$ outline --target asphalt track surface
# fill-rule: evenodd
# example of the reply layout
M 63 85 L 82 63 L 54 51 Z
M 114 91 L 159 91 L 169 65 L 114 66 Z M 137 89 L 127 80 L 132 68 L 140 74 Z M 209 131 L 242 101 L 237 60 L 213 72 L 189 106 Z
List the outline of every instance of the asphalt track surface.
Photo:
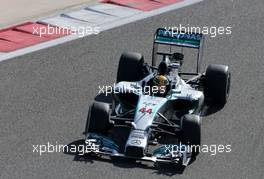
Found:
M 264 4 L 262 0 L 245 1 L 213 1 L 205 0 L 204 2 L 194 5 L 103 32 L 98 36 L 92 36 L 88 37 L 12 59 L 0 63 L 0 150 L 0 178 L 140 178 L 167 178 L 171 177 L 180 178 L 263 178 L 264 156 L 263 148 L 264 144 L 263 135 L 264 104 L 263 89 L 264 85 L 263 38 L 264 23 L 263 25 Z M 157 170 L 147 165 L 134 164 L 127 162 L 113 163 L 106 160 L 94 160 L 76 161 L 74 156 L 62 153 L 48 153 L 41 155 L 32 152 L 34 144 L 44 144 L 48 142 L 66 144 L 82 139 L 82 134 L 86 118 L 88 106 L 98 92 L 98 85 L 110 85 L 115 81 L 117 66 L 120 54 L 124 51 L 135 51 L 142 52 L 146 59 L 150 59 L 153 32 L 157 27 L 171 25 L 186 24 L 204 26 L 232 26 L 232 35 L 213 38 L 207 38 L 204 59 L 204 67 L 211 63 L 229 64 L 232 74 L 232 82 L 230 100 L 225 108 L 209 115 L 203 119 L 203 131 L 202 138 L 204 144 L 232 144 L 232 153 L 219 153 L 213 156 L 208 153 L 202 153 L 182 174 L 172 169 Z

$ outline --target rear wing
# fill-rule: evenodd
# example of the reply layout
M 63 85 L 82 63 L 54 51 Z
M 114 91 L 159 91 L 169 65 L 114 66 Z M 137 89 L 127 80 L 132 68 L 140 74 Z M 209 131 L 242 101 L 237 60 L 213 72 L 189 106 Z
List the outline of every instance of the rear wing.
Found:
M 200 48 L 201 46 L 202 41 L 203 37 L 203 34 L 197 33 L 180 32 L 171 30 L 167 30 L 164 28 L 158 28 L 155 34 L 154 41 L 156 43 L 164 44 L 181 46 L 185 47 L 196 48 Z
M 192 48 L 197 49 L 198 52 L 197 57 L 197 73 L 199 73 L 200 69 L 200 64 L 203 48 L 203 44 L 204 38 L 203 34 L 199 33 L 192 33 L 188 32 L 178 31 L 171 29 L 168 30 L 164 28 L 158 28 L 155 33 L 154 38 L 153 47 L 152 62 L 152 66 L 156 66 L 157 57 L 155 56 L 159 53 L 158 50 L 158 44 L 161 44 L 170 46 L 174 46 Z

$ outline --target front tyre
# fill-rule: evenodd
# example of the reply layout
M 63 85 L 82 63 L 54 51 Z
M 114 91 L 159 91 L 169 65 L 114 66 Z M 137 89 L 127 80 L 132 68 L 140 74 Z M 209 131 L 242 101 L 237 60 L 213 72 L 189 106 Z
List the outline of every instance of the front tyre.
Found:
M 97 102 L 95 102 L 90 106 L 86 123 L 85 132 L 86 135 L 89 131 L 90 133 L 92 132 L 96 133 L 107 134 L 108 131 L 111 126 L 110 119 L 110 114 L 111 110 L 110 109 L 110 105 L 107 103 Z
M 206 99 L 210 99 L 208 100 L 214 103 L 214 104 L 222 106 L 225 105 L 229 96 L 230 86 L 231 78 L 231 74 L 229 70 L 228 66 L 223 65 L 219 65 L 213 64 L 214 65 L 209 65 L 206 71 L 205 78 L 205 95 Z
M 186 115 L 184 115 L 182 121 L 182 128 L 181 132 L 182 136 L 182 142 L 186 145 L 192 146 L 191 147 L 193 155 L 194 156 L 195 156 L 199 154 L 199 150 L 201 143 L 201 121 L 199 116 L 198 115 L 194 115 L 188 114 Z

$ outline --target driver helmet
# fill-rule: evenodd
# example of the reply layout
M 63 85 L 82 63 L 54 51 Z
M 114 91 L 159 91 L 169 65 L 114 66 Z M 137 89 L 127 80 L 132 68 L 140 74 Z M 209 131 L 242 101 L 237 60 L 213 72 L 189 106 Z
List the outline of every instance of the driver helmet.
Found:
M 164 75 L 156 75 L 153 80 L 153 86 L 157 86 L 157 93 L 162 95 L 165 94 L 167 86 L 168 84 L 169 86 L 169 81 L 167 77 Z

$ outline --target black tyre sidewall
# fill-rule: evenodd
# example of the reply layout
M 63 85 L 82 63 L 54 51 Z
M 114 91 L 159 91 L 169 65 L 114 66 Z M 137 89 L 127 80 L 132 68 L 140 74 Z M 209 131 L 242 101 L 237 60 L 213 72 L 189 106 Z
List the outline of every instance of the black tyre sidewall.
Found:
M 209 65 L 206 71 L 205 78 L 205 95 L 206 99 L 213 102 L 214 104 L 219 105 L 224 105 L 227 101 L 229 95 L 230 85 L 231 75 L 227 66 L 221 65 L 217 65 L 213 64 L 215 65 Z
M 183 115 L 182 124 L 182 133 L 181 131 L 182 136 L 181 137 L 183 144 L 191 146 L 193 146 L 192 148 L 192 152 L 194 156 L 198 155 L 199 154 L 199 150 L 195 150 L 195 146 L 199 146 L 201 145 L 201 121 L 199 116 L 195 115 L 188 114 L 184 116 Z M 197 149 L 199 148 L 196 147 L 196 148 Z
M 142 69 L 144 61 L 144 59 L 142 55 L 138 53 L 132 52 L 126 52 L 121 55 L 118 67 L 117 78 L 117 82 L 124 81 L 137 81 L 141 80 L 142 76 Z
M 106 134 L 108 130 L 110 126 L 110 120 L 109 120 L 111 109 L 110 110 L 110 105 L 107 103 L 98 102 L 94 102 L 91 106 L 89 110 L 87 119 L 86 128 L 86 133 L 91 132 Z

